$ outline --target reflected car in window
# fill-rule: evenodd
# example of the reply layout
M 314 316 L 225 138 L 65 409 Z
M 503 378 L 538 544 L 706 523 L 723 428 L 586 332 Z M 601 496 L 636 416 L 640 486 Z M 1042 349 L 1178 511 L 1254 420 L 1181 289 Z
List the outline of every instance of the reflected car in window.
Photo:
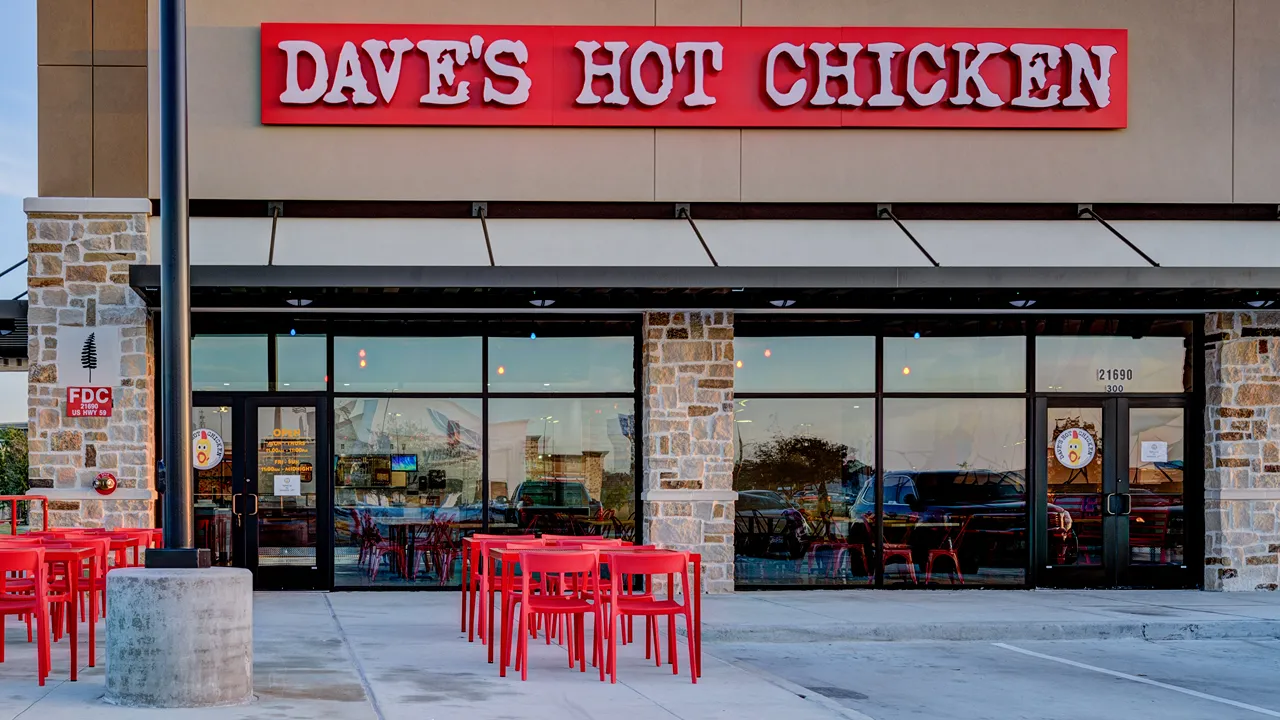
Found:
M 919 471 L 886 473 L 884 480 L 884 534 L 886 544 L 910 546 L 914 563 L 923 564 L 930 550 L 953 549 L 959 557 L 961 571 L 967 575 L 977 572 L 980 567 L 1016 567 L 1025 565 L 1027 548 L 1027 489 L 1024 476 L 1014 471 L 959 470 L 955 471 Z M 1073 563 L 1079 550 L 1070 513 L 1060 506 L 1048 504 L 1048 544 L 1051 564 Z M 871 544 L 870 530 L 875 511 L 875 489 L 870 485 L 863 489 L 854 505 L 849 542 Z
M 780 556 L 796 559 L 804 557 L 812 541 L 811 528 L 802 511 L 783 497 L 780 493 L 764 490 L 739 491 L 735 507 L 735 554 L 763 558 Z
M 574 518 L 588 518 L 592 513 L 593 502 L 584 483 L 566 478 L 545 477 L 535 480 L 527 480 L 520 484 L 510 498 L 508 510 L 509 522 L 516 522 L 520 528 L 531 529 L 535 528 L 544 532 L 554 532 L 564 530 L 563 525 L 571 526 Z

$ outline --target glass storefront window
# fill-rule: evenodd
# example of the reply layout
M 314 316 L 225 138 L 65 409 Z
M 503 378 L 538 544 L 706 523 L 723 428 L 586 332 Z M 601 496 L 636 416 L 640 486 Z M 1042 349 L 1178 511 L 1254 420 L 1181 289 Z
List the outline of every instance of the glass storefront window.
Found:
M 635 340 L 631 337 L 540 337 L 533 334 L 522 337 L 493 337 L 489 339 L 488 376 L 489 390 L 493 392 L 632 392 L 634 388 L 634 358 Z
M 739 493 L 735 508 L 735 582 L 747 586 L 869 584 L 874 579 L 875 499 L 863 491 L 874 486 L 875 403 L 873 399 L 737 399 L 735 417 L 734 489 Z
M 268 389 L 268 336 L 264 334 L 252 335 L 195 335 L 191 339 L 192 391 L 264 391 Z
M 1026 341 L 1024 336 L 980 336 L 971 337 L 885 337 L 884 342 L 884 388 L 886 392 L 1024 392 L 1026 388 Z
M 193 442 L 195 539 L 196 547 L 210 550 L 212 563 L 216 566 L 228 566 L 232 563 L 233 521 L 232 495 L 233 491 L 234 414 L 230 406 L 198 406 L 192 408 L 192 425 L 195 436 Z
M 496 398 L 489 400 L 489 495 L 490 531 L 497 533 L 541 533 L 601 536 L 635 540 L 635 402 L 630 399 L 579 399 L 546 397 L 542 398 Z
M 295 335 L 281 334 L 276 337 L 276 389 L 282 391 L 322 391 L 327 389 L 327 337 L 323 335 Z
M 396 392 L 468 393 L 481 391 L 481 337 L 334 337 L 335 392 L 364 392 L 385 393 Z
M 1164 337 L 1082 336 L 1036 336 L 1036 390 L 1042 392 L 1124 393 L 1139 392 L 1182 393 L 1191 389 L 1190 358 L 1187 339 L 1183 337 Z
M 875 392 L 875 338 L 855 336 L 798 336 L 794 337 L 740 337 L 735 339 L 735 393 Z
M 885 584 L 959 585 L 962 576 L 964 586 L 1023 584 L 1027 559 L 1026 403 L 1023 399 L 900 398 L 884 400 L 884 479 L 883 504 Z
M 334 403 L 335 586 L 398 585 L 457 585 L 459 581 L 459 554 L 462 535 L 480 531 L 483 521 L 481 453 L 483 444 L 482 405 L 479 399 L 337 398 Z M 505 520 L 505 515 L 490 513 L 491 528 Z
M 1130 563 L 1141 565 L 1182 565 L 1185 561 L 1185 507 L 1184 488 L 1185 411 L 1181 408 L 1132 408 L 1129 413 L 1129 495 L 1130 499 L 1129 528 Z

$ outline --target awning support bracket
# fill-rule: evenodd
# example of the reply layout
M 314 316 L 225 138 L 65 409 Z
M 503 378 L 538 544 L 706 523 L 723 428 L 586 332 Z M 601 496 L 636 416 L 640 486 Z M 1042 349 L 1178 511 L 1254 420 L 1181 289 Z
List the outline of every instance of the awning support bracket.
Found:
M 1091 218 L 1099 223 L 1131 249 L 1139 255 L 1153 267 L 1160 267 L 1159 263 L 1149 256 L 1141 249 L 1123 235 L 1114 227 L 1098 215 L 1093 209 L 1092 204 L 1082 204 L 1078 206 L 1078 216 L 1082 218 L 1087 217 Z
M 272 220 L 269 249 L 268 266 L 273 266 L 278 220 L 283 213 L 284 207 L 283 201 L 270 201 L 268 204 L 268 210 L 271 215 Z
M 691 216 L 689 203 L 675 203 L 675 215 L 677 219 L 683 218 L 688 221 L 690 226 L 701 245 L 705 253 L 714 267 L 719 267 L 719 264 Z
M 902 233 L 903 232 L 934 267 L 940 267 L 940 264 L 924 247 L 894 214 L 890 204 L 882 204 L 877 206 L 877 216 L 881 219 L 889 219 L 893 221 Z
M 486 221 L 487 213 L 487 202 L 472 202 L 472 217 L 478 218 L 481 224 L 490 266 L 495 268 L 496 264 Z

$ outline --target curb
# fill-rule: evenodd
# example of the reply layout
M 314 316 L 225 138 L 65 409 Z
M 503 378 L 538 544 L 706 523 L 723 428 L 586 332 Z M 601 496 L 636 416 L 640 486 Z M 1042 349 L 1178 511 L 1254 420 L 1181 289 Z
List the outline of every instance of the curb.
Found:
M 1150 622 L 1096 622 L 1020 623 L 998 622 L 948 623 L 831 623 L 819 625 L 715 626 L 703 625 L 702 636 L 703 641 L 727 643 L 737 642 L 782 643 L 853 641 L 977 641 L 1140 639 L 1147 640 L 1201 640 L 1280 639 L 1280 620 L 1226 620 L 1209 622 L 1154 621 Z

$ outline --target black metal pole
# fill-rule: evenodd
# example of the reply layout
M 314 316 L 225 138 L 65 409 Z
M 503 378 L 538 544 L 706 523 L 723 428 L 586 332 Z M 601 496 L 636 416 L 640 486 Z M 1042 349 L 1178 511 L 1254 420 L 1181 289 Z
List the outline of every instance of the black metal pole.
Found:
M 188 210 L 186 33 L 185 0 L 160 0 L 161 239 L 161 341 L 163 362 L 160 405 L 162 420 L 162 457 L 165 461 L 164 526 L 165 548 L 173 550 L 194 548 L 193 468 L 191 456 L 190 293 Z

